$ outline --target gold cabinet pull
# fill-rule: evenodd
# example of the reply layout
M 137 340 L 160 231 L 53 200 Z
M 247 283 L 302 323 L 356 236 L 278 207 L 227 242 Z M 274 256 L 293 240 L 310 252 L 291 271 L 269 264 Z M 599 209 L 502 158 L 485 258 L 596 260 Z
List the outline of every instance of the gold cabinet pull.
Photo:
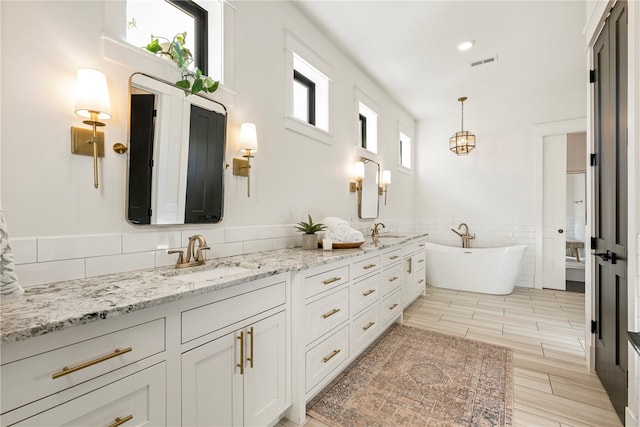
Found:
M 244 373 L 244 332 L 240 330 L 240 335 L 236 337 L 240 342 L 240 362 L 236 366 L 240 368 L 240 374 L 243 375 Z
M 113 352 L 109 354 L 95 359 L 72 367 L 65 367 L 60 371 L 52 374 L 52 379 L 56 379 L 69 374 L 86 368 L 119 356 L 132 351 L 132 346 L 121 350 L 117 349 Z
M 338 349 L 335 349 L 331 354 L 327 356 L 322 359 L 323 363 L 326 363 L 338 354 L 342 350 Z
M 370 265 L 363 266 L 363 269 L 367 270 L 372 268 L 376 267 L 376 264 L 368 264 Z
M 387 280 L 390 282 L 392 282 L 398 279 L 400 277 L 394 276 L 390 278 Z
M 389 310 L 391 310 L 395 309 L 398 305 L 399 304 L 395 303 L 389 307 Z
M 375 322 L 371 321 L 373 322 L 370 322 L 365 326 L 362 328 L 365 332 L 366 331 L 374 325 L 375 325 Z
M 418 283 L 420 284 L 424 282 L 424 279 L 420 279 Z
M 341 277 L 334 277 L 330 279 L 327 279 L 321 282 L 325 285 L 327 285 L 334 282 L 341 280 Z
M 340 310 L 339 308 L 335 308 L 329 312 L 322 315 L 322 318 L 325 319 L 339 312 Z
M 408 271 L 407 271 L 409 274 L 412 273 L 412 258 L 409 258 L 408 261 Z
M 250 363 L 250 367 L 253 368 L 254 366 L 254 329 L 252 325 L 247 333 L 250 337 L 250 355 L 247 359 Z
M 394 260 L 400 257 L 398 255 L 394 255 L 390 257 L 389 256 L 390 260 Z
M 422 243 L 417 246 L 421 247 L 425 247 L 425 245 L 426 244 Z
M 421 263 L 425 261 L 424 259 L 419 259 L 418 262 Z
M 119 417 L 115 419 L 113 423 L 112 423 L 107 427 L 117 427 L 123 424 L 132 419 L 133 419 L 133 415 L 129 415 L 121 419 L 120 417 Z
M 375 292 L 375 289 L 369 289 L 369 290 L 363 293 L 362 295 L 365 296 L 365 297 L 370 295 Z

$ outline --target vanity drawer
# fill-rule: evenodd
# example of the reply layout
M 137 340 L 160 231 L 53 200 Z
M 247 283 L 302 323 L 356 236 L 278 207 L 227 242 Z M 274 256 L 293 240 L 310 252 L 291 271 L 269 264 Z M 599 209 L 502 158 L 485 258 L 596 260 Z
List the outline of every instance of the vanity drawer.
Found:
M 402 249 L 398 249 L 384 253 L 381 257 L 382 267 L 385 267 L 390 265 L 401 260 L 402 256 Z
M 379 289 L 380 275 L 373 275 L 358 282 L 351 285 L 350 290 L 350 303 L 351 313 L 355 315 L 371 304 L 379 300 L 380 293 Z
M 418 251 L 414 256 L 413 258 L 415 263 L 413 267 L 415 270 L 419 270 L 425 268 L 426 264 L 426 251 L 422 250 L 423 251 Z
M 372 338 L 376 336 L 381 325 L 379 318 L 379 310 L 378 303 L 368 309 L 360 316 L 351 323 L 351 328 L 350 333 L 352 354 L 357 354 L 363 346 L 370 342 Z
M 381 293 L 383 296 L 396 289 L 400 287 L 402 283 L 403 279 L 403 271 L 401 263 L 386 269 L 382 271 L 381 276 Z
M 155 320 L 117 331 L 2 365 L 0 373 L 2 388 L 1 412 L 5 412 L 14 408 L 74 386 L 123 367 L 165 350 L 165 318 Z
M 257 313 L 276 307 L 285 303 L 286 299 L 285 282 L 280 282 L 259 289 L 226 299 L 185 311 L 181 313 L 181 335 L 183 344 L 197 338 L 253 316 Z
M 374 256 L 360 261 L 352 263 L 352 274 L 353 278 L 356 278 L 365 275 L 363 274 L 371 273 L 377 271 L 380 267 L 380 256 Z
M 304 281 L 305 293 L 305 297 L 308 298 L 318 294 L 329 289 L 331 289 L 348 282 L 349 280 L 349 266 L 345 264 L 345 266 L 314 275 L 305 277 Z
M 349 289 L 346 288 L 323 297 L 306 305 L 305 314 L 305 328 L 306 344 L 310 343 L 339 325 L 349 319 Z
M 382 301 L 380 305 L 380 312 L 381 324 L 384 325 L 401 314 L 402 308 L 402 290 L 398 289 L 385 297 Z
M 335 369 L 345 360 L 349 357 L 349 327 L 346 326 L 334 334 L 314 347 L 308 350 L 305 355 L 305 364 L 306 368 L 305 377 L 305 391 L 308 392 Z
M 129 421 L 121 424 L 128 426 L 140 426 L 147 425 L 156 426 L 165 425 L 166 399 L 166 368 L 163 362 L 102 387 L 13 425 L 26 426 L 59 426 L 63 425 L 86 426 L 112 426 L 118 423 L 118 419 Z

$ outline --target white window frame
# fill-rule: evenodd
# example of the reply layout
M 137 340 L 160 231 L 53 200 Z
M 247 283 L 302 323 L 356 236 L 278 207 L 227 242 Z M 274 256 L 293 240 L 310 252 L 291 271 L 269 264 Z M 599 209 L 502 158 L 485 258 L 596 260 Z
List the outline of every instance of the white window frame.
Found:
M 380 111 L 379 104 L 367 95 L 360 89 L 356 86 L 355 91 L 355 109 L 354 120 L 356 131 L 354 138 L 359 149 L 367 153 L 374 153 L 377 157 L 379 150 L 379 115 L 376 111 Z M 360 115 L 366 116 L 366 129 L 367 147 L 362 147 L 362 142 L 360 136 Z
M 405 174 L 410 175 L 413 173 L 415 162 L 415 140 L 412 132 L 409 131 L 409 127 L 405 126 L 400 122 L 398 122 L 398 127 L 397 131 L 398 141 L 397 149 L 398 161 L 397 160 L 398 167 L 398 171 Z M 411 166 L 407 167 L 402 164 L 401 147 L 402 142 L 401 142 L 403 134 L 410 142 L 410 165 Z
M 304 41 L 291 31 L 285 28 L 286 59 L 287 63 L 285 69 L 286 102 L 285 111 L 285 127 L 290 130 L 331 146 L 331 110 L 330 106 L 332 97 L 332 67 L 314 50 L 307 45 Z M 315 83 L 315 126 L 305 121 L 294 116 L 294 70 L 296 70 Z
M 399 153 L 398 152 L 399 160 L 399 166 L 408 170 L 412 170 L 413 160 L 413 142 L 412 138 L 407 135 L 401 129 L 398 133 L 399 137 L 399 143 L 398 147 Z M 404 156 L 406 152 L 408 156 L 408 165 L 406 164 Z M 406 143 L 408 147 L 405 146 Z

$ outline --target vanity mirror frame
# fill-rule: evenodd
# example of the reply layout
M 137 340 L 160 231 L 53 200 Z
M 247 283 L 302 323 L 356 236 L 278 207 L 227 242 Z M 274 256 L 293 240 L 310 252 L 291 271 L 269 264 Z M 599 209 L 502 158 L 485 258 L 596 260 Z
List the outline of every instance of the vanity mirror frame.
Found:
M 224 210 L 224 185 L 226 145 L 227 110 L 224 105 L 200 94 L 185 95 L 184 90 L 163 79 L 137 72 L 131 75 L 129 81 L 129 104 L 126 207 L 125 216 L 128 222 L 135 225 L 152 226 L 215 223 L 222 221 Z M 135 96 L 137 103 L 143 103 L 142 110 L 131 106 Z
M 364 177 L 362 181 L 358 196 L 358 217 L 361 219 L 376 219 L 379 215 L 379 190 L 380 168 L 380 164 L 373 160 L 363 156 L 358 160 L 364 163 Z

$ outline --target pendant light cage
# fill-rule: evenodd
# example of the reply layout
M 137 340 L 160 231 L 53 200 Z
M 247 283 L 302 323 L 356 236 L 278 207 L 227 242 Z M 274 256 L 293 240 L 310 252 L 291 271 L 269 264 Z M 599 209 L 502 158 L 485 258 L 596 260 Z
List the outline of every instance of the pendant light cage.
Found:
M 464 102 L 468 97 L 462 97 L 457 100 L 461 102 L 461 130 L 456 132 L 449 140 L 450 150 L 457 155 L 466 155 L 475 148 L 476 144 L 476 137 L 473 133 L 464 130 Z

